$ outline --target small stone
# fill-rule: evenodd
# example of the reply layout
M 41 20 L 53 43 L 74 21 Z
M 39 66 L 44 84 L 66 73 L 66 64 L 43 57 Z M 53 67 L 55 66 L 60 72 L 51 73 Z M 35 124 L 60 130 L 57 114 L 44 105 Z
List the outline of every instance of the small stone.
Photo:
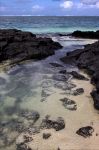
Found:
M 84 137 L 85 138 L 92 136 L 92 134 L 94 131 L 93 127 L 89 126 L 85 126 L 87 127 L 83 127 L 79 129 L 76 133 L 79 135 Z
M 76 89 L 73 93 L 74 96 L 80 95 L 84 93 L 84 89 L 83 88 L 80 88 Z
M 43 139 L 47 139 L 52 135 L 50 133 L 43 133 Z

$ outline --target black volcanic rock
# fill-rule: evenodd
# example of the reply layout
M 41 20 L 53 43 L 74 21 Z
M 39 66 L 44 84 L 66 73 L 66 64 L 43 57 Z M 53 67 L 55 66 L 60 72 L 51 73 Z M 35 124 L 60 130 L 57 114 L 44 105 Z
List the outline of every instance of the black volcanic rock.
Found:
M 29 32 L 24 32 L 20 30 L 14 29 L 0 29 L 0 62 L 1 62 L 5 60 L 11 60 L 17 63 L 19 61 L 30 59 L 41 59 L 54 54 L 56 52 L 54 51 L 63 47 L 57 42 L 55 42 L 50 38 L 44 38 L 38 37 L 37 39 L 36 35 Z
M 72 70 L 71 75 L 73 75 L 74 78 L 79 80 L 83 80 L 88 81 L 88 79 L 83 75 L 75 71 L 73 71 Z
M 92 136 L 92 134 L 94 131 L 93 127 L 89 126 L 85 126 L 87 127 L 83 127 L 76 131 L 78 132 L 75 132 L 79 135 L 84 137 L 85 138 Z
M 46 116 L 46 118 L 42 120 L 42 122 L 40 126 L 41 129 L 51 129 L 52 128 L 56 130 L 57 131 L 59 131 L 65 128 L 65 123 L 62 117 L 58 117 L 57 120 L 53 120 L 49 119 L 49 116 Z
M 96 39 L 99 39 L 99 30 L 95 32 L 93 31 L 81 31 L 77 30 L 79 31 L 74 31 L 71 35 L 75 37 L 82 38 Z
M 79 50 L 79 49 L 72 52 L 70 52 L 63 58 L 60 59 L 65 63 L 78 65 L 77 66 L 82 69 L 86 69 L 87 70 L 89 75 L 91 75 L 92 79 L 91 80 L 92 84 L 96 85 L 96 91 L 93 91 L 91 94 L 93 98 L 94 102 L 94 104 L 95 108 L 99 110 L 99 41 L 96 42 L 92 44 L 89 44 L 84 47 L 84 49 Z

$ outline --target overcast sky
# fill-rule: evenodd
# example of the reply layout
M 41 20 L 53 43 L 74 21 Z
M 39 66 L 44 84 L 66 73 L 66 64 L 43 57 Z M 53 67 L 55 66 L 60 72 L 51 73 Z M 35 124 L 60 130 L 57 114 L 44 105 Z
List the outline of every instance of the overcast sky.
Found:
M 90 16 L 88 15 L 95 16 L 99 16 L 99 0 L 0 0 L 0 15 L 32 15 L 41 16 L 39 15 L 48 16 L 66 16 L 73 15 L 71 16 L 77 15 L 75 16 L 83 15 Z

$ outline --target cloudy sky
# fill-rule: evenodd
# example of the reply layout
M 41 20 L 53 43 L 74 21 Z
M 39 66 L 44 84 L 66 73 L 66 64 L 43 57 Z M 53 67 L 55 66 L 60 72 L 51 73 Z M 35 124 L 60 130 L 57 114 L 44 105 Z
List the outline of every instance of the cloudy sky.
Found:
M 99 0 L 0 0 L 0 15 L 32 15 L 41 16 L 39 15 L 48 16 L 66 16 L 73 15 L 71 16 L 77 15 L 75 16 L 81 15 L 85 15 L 90 16 L 88 15 L 94 16 L 92 15 L 96 16 L 98 15 L 99 17 Z

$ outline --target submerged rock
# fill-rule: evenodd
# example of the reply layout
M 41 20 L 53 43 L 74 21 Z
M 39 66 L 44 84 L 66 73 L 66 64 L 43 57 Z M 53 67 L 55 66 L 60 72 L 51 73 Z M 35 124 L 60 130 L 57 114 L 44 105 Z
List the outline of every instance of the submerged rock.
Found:
M 50 63 L 50 65 L 52 65 L 54 67 L 64 67 L 60 64 L 56 63 Z
M 62 74 L 55 74 L 57 75 L 53 75 L 53 80 L 60 81 L 64 81 L 64 82 L 68 81 L 71 77 L 71 75 L 69 74 L 64 75 Z
M 50 129 L 52 128 L 56 130 L 57 131 L 61 130 L 65 128 L 65 123 L 62 117 L 58 117 L 57 120 L 52 120 L 48 118 L 50 117 L 46 117 L 46 118 L 42 120 L 42 122 L 40 126 L 41 129 L 45 128 Z
M 26 118 L 28 120 L 32 120 L 34 124 L 40 117 L 40 114 L 36 111 L 30 111 L 26 110 L 28 111 L 24 110 L 22 112 L 21 111 L 19 115 L 22 117 Z
M 79 129 L 76 133 L 79 135 L 83 136 L 85 138 L 92 136 L 92 134 L 94 131 L 93 127 L 89 126 L 85 126 L 87 127 L 83 127 Z
M 66 109 L 74 111 L 77 110 L 77 106 L 76 102 L 67 98 L 64 98 L 59 100 L 62 101 L 63 105 Z

